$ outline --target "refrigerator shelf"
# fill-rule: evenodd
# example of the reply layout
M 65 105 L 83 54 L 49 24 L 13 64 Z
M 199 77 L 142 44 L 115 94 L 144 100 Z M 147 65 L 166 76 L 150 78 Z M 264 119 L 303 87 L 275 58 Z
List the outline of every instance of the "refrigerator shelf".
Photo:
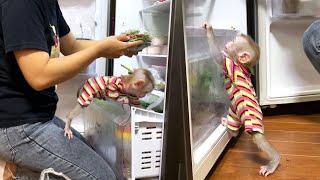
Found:
M 169 13 L 170 9 L 170 0 L 167 0 L 167 1 L 155 4 L 151 6 L 141 10 L 143 12 L 151 12 L 155 13 L 154 12 L 158 13 L 161 12 L 165 12 Z
M 146 54 L 139 53 L 138 56 L 148 58 L 166 58 L 169 56 L 167 55 L 160 55 Z
M 290 21 L 307 21 L 311 20 L 311 21 L 319 19 L 319 17 L 313 16 L 304 16 L 293 14 L 287 14 L 283 15 L 280 15 L 271 17 L 271 23 L 275 22 Z
M 169 27 L 169 22 L 170 6 L 170 2 L 169 0 L 162 3 L 156 4 L 152 6 L 145 9 L 143 9 L 139 12 L 141 20 L 145 30 L 149 32 L 151 35 L 156 36 L 166 36 L 168 35 Z
M 189 57 L 188 62 L 189 63 L 197 63 L 203 61 L 205 61 L 209 59 L 214 59 L 212 57 L 208 55 L 209 56 L 199 57 Z
M 320 1 L 316 0 L 269 0 L 268 5 L 268 7 L 270 11 L 272 20 L 283 20 L 283 19 L 288 20 L 295 19 L 293 20 L 300 19 L 310 19 L 316 18 L 320 16 Z
M 144 68 L 148 68 L 152 66 L 160 66 L 165 67 L 166 65 L 167 59 L 167 55 L 149 55 L 145 56 L 137 56 L 138 64 L 138 66 Z

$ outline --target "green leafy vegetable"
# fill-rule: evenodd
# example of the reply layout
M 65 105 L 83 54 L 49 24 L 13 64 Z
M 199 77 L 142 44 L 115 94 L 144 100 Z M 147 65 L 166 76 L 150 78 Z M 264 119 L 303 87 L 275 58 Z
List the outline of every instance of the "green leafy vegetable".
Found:
M 122 67 L 128 71 L 128 74 L 133 74 L 133 70 L 125 65 L 121 64 Z
M 144 101 L 140 101 L 140 105 L 145 109 L 151 104 Z M 163 109 L 160 107 L 154 107 L 152 110 L 159 113 L 163 113 Z
M 151 35 L 147 33 L 143 33 L 138 30 L 130 30 L 125 33 L 125 34 L 130 37 L 130 38 L 129 42 L 133 42 L 141 40 L 145 42 L 146 43 L 150 43 L 152 38 L 151 39 Z

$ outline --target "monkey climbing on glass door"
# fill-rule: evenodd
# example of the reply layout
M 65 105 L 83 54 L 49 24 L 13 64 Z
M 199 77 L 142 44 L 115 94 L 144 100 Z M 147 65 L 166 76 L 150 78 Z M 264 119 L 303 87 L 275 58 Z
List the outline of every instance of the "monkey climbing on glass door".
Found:
M 267 164 L 260 167 L 259 175 L 267 176 L 273 173 L 277 168 L 280 162 L 281 157 L 279 152 L 269 143 L 264 134 L 263 115 L 257 99 L 256 93 L 251 81 L 251 77 L 250 68 L 254 67 L 258 62 L 260 57 L 260 48 L 249 36 L 242 34 L 238 34 L 234 40 L 227 43 L 222 53 L 224 58 L 223 65 L 222 67 L 225 75 L 225 86 L 231 102 L 227 117 L 222 118 L 222 124 L 228 128 L 228 132 L 234 136 L 237 136 L 242 125 L 244 125 L 246 132 L 252 137 L 254 142 L 258 147 L 261 150 L 267 154 L 270 160 Z M 213 28 L 206 23 L 203 25 L 206 28 L 209 40 L 209 46 L 213 41 Z

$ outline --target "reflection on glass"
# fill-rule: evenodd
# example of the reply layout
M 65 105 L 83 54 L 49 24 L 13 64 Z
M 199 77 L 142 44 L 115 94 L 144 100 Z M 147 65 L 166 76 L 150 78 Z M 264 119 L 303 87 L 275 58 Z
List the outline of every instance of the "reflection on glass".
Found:
M 185 28 L 186 36 L 187 52 L 188 72 L 190 92 L 191 115 L 192 125 L 193 148 L 196 148 L 219 126 L 221 117 L 226 113 L 228 101 L 224 87 L 223 76 L 222 70 L 220 66 L 217 62 L 210 48 L 206 30 L 199 27 L 197 28 L 187 27 Z
M 223 59 L 221 51 L 226 43 L 234 38 L 236 34 L 236 31 L 226 30 L 214 30 L 213 32 L 209 32 L 201 27 L 208 18 L 215 1 L 205 0 L 185 0 L 185 27 L 186 53 L 189 89 L 189 94 L 192 128 L 192 140 L 193 150 L 195 150 L 210 136 L 221 123 L 221 118 L 226 115 L 229 104 L 229 100 L 224 85 L 224 76 L 222 68 Z
M 214 5 L 216 0 L 185 0 L 185 21 L 185 25 L 190 26 L 201 26 L 204 21 L 208 19 L 208 18 L 212 12 L 213 8 Z

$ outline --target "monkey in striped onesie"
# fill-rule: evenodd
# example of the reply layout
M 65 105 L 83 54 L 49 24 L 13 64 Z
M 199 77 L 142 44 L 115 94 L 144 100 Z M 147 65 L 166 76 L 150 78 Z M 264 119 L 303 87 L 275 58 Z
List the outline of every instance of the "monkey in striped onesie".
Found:
M 227 117 L 222 119 L 222 124 L 227 127 L 229 132 L 234 136 L 238 136 L 238 132 L 243 124 L 246 132 L 252 136 L 254 142 L 262 151 L 267 153 L 270 159 L 268 164 L 260 167 L 259 175 L 267 176 L 276 170 L 280 162 L 281 157 L 279 153 L 267 140 L 264 135 L 263 115 L 256 96 L 255 90 L 252 84 L 250 76 L 250 68 L 254 67 L 258 63 L 260 56 L 260 51 L 259 47 L 249 36 L 242 34 L 238 34 L 234 40 L 227 43 L 223 51 L 224 59 L 223 67 L 225 78 L 225 86 L 231 102 Z M 209 46 L 213 41 L 213 31 L 212 27 L 205 24 L 204 26 L 207 30 L 209 41 Z
M 141 69 L 135 69 L 132 74 L 126 75 L 119 77 L 111 76 L 113 77 L 106 76 L 89 78 L 84 84 L 78 91 L 77 96 L 77 104 L 68 115 L 64 131 L 65 131 L 64 135 L 68 137 L 68 139 L 72 139 L 73 135 L 70 128 L 72 119 L 80 115 L 84 108 L 90 105 L 90 104 L 94 98 L 100 99 L 104 99 L 108 98 L 123 104 L 140 105 L 139 98 L 143 97 L 154 89 L 154 79 L 152 75 L 148 70 L 139 68 Z

